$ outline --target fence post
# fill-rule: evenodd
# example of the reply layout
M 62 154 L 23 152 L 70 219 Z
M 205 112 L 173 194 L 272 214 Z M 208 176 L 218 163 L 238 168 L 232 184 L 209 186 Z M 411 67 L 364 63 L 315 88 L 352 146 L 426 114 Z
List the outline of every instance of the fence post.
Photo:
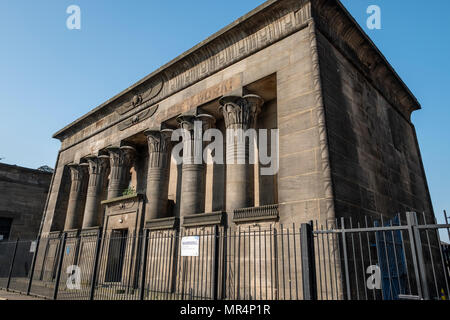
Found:
M 301 224 L 300 234 L 301 240 L 300 242 L 301 246 L 302 277 L 303 283 L 303 296 L 304 300 L 317 300 L 317 291 L 315 270 L 315 266 L 313 230 L 311 224 Z
M 144 243 L 141 260 L 141 280 L 140 285 L 139 298 L 140 300 L 144 300 L 145 292 L 145 288 L 146 274 L 147 266 L 148 244 L 149 240 L 148 237 L 149 233 L 149 229 L 145 229 L 144 232 L 144 240 L 143 238 Z
M 95 253 L 93 270 L 91 280 L 91 286 L 90 291 L 89 300 L 94 300 L 95 289 L 95 285 L 97 280 L 97 275 L 99 259 L 101 248 L 102 236 L 102 232 L 99 230 L 97 238 Z M 79 246 L 81 247 L 82 238 L 80 234 L 80 241 Z
M 39 246 L 40 242 L 40 237 L 39 235 L 36 241 L 36 247 L 35 251 L 33 255 L 32 263 L 30 271 L 30 275 L 29 280 L 27 287 L 26 295 L 29 295 L 31 290 L 33 276 L 34 276 L 35 269 L 38 251 Z
M 218 282 L 219 262 L 219 234 L 218 227 L 216 224 L 214 227 L 214 259 L 213 264 L 214 262 L 213 269 L 213 273 L 214 271 L 213 278 L 213 286 L 214 284 L 213 293 L 213 300 L 217 300 L 218 296 L 218 291 L 219 287 Z
M 420 233 L 419 229 L 414 227 L 418 225 L 417 214 L 414 212 L 407 212 L 407 223 L 409 228 L 409 232 L 411 244 L 411 250 L 412 252 L 415 271 L 416 273 L 417 285 L 419 289 L 419 296 L 425 300 L 429 300 L 430 298 L 428 287 L 425 264 L 424 260 L 421 240 Z
M 67 233 L 63 232 L 62 238 L 61 241 L 59 256 L 58 258 L 57 271 L 55 282 L 55 286 L 53 294 L 53 300 L 56 300 L 59 288 L 60 279 L 62 268 L 63 260 L 65 249 L 65 248 Z
M 347 245 L 346 240 L 345 221 L 344 217 L 341 217 L 341 227 L 342 241 L 344 260 L 344 268 L 346 283 L 347 300 L 351 300 L 351 295 L 350 282 L 348 264 Z
M 9 272 L 8 277 L 6 288 L 7 292 L 9 289 L 10 283 L 13 270 L 13 268 L 16 256 L 18 244 L 19 243 L 19 239 L 17 239 L 15 243 L 12 259 Z

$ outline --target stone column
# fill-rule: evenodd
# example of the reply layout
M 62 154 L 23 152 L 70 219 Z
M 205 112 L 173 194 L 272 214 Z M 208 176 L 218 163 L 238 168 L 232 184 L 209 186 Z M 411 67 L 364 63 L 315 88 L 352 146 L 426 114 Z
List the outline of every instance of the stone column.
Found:
M 247 139 L 238 138 L 234 133 L 239 132 L 233 130 L 241 130 L 245 133 L 246 130 L 255 128 L 257 116 L 264 101 L 259 96 L 253 95 L 247 95 L 243 97 L 237 96 L 227 96 L 220 99 L 220 109 L 224 116 L 225 126 L 227 131 L 226 162 L 226 210 L 231 210 L 250 207 L 254 207 L 254 165 L 249 163 L 249 144 Z M 244 148 L 244 152 L 238 152 L 238 143 L 245 143 Z
M 87 174 L 86 166 L 75 164 L 68 165 L 70 171 L 71 179 L 71 187 L 69 196 L 67 212 L 66 216 L 64 229 L 65 231 L 77 229 L 81 227 L 81 223 L 82 219 L 81 214 L 82 214 L 82 210 L 81 206 L 83 202 L 83 198 L 85 195 L 85 189 L 84 187 Z
M 167 217 L 167 209 L 170 165 L 171 153 L 171 138 L 172 130 L 155 130 L 151 129 L 144 132 L 147 137 L 149 154 L 147 178 L 146 197 L 145 222 L 154 219 Z
M 215 120 L 213 116 L 206 114 L 200 114 L 196 115 L 181 115 L 177 119 L 181 129 L 184 129 L 183 134 L 183 155 L 180 212 L 180 217 L 200 213 L 204 213 L 205 209 L 205 193 L 206 183 L 205 178 L 206 170 L 206 166 L 203 160 L 203 132 L 210 128 L 214 124 Z M 196 126 L 198 130 L 194 130 Z
M 85 209 L 82 227 L 83 229 L 100 226 L 99 215 L 101 208 L 101 197 L 102 191 L 109 166 L 109 156 L 92 156 L 86 158 L 88 162 L 89 172 L 89 182 L 87 192 Z
M 128 186 L 130 181 L 130 170 L 133 164 L 136 151 L 133 147 L 129 146 L 125 146 L 121 147 L 111 147 L 107 148 L 110 156 L 110 179 L 108 187 L 108 199 L 112 199 L 114 198 L 121 197 L 123 193 Z

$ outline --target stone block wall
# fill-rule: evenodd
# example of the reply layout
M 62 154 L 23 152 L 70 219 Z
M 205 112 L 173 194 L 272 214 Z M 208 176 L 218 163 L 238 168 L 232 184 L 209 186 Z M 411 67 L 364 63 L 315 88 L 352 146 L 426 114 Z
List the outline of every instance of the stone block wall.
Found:
M 0 218 L 12 219 L 12 223 L 9 238 L 11 240 L 19 238 L 24 240 L 27 239 L 34 239 L 37 237 L 42 216 L 52 175 L 51 173 L 4 164 L 0 164 Z

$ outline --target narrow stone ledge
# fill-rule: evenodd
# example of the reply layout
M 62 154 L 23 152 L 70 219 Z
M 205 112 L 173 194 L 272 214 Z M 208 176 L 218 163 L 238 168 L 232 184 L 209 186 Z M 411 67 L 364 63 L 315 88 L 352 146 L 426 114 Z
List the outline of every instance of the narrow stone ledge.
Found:
M 79 235 L 79 230 L 77 229 L 73 229 L 75 230 L 68 230 L 63 232 L 67 234 L 67 239 L 72 238 L 77 238 Z
M 127 195 L 111 199 L 105 200 L 101 202 L 102 205 L 115 203 L 118 202 L 127 200 L 140 199 L 144 196 L 141 194 L 133 194 L 131 195 Z
M 152 230 L 159 230 L 176 229 L 179 225 L 179 218 L 175 217 L 167 217 L 169 218 L 164 218 L 154 219 L 150 220 L 145 223 L 145 229 Z
M 83 237 L 87 237 L 98 236 L 101 232 L 101 227 L 89 227 L 91 228 L 86 228 L 82 230 L 81 229 L 80 236 Z
M 233 213 L 233 222 L 237 223 L 242 222 L 250 222 L 264 220 L 275 220 L 279 218 L 278 204 L 272 204 L 274 205 L 269 205 L 258 207 L 245 208 L 239 209 L 235 209 Z
M 52 231 L 54 232 L 50 232 L 48 235 L 48 239 L 59 239 L 62 233 L 61 231 Z
M 185 216 L 183 219 L 183 227 L 196 227 L 210 225 L 221 225 L 223 222 L 224 212 L 222 211 L 217 211 L 217 212 L 198 214 Z

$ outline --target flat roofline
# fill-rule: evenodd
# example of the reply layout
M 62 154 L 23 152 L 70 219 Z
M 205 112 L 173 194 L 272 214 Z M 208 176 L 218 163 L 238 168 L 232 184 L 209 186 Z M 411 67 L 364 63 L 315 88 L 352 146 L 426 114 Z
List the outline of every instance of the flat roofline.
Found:
M 204 46 L 212 42 L 245 21 L 248 20 L 262 11 L 278 2 L 286 1 L 284 0 L 268 0 L 256 8 L 228 25 L 193 47 L 170 61 L 129 87 L 113 97 L 66 126 L 58 131 L 53 136 L 53 138 L 58 138 L 65 132 L 74 126 L 78 124 L 104 108 L 111 103 L 157 75 L 166 69 L 174 65 L 184 58 L 192 54 Z M 421 109 L 421 106 L 417 99 L 400 77 L 378 48 L 360 26 L 354 18 L 339 0 L 334 0 L 338 7 L 351 21 L 363 37 L 380 56 L 381 59 L 389 70 L 399 82 L 406 92 L 412 99 L 416 106 L 415 110 Z
M 191 54 L 200 48 L 220 37 L 220 36 L 258 13 L 263 10 L 281 0 L 268 0 L 256 8 L 251 11 L 220 30 L 209 37 L 183 53 L 162 66 L 137 82 L 105 102 L 63 128 L 54 134 L 52 138 L 56 138 L 65 131 L 75 125 L 79 123 L 86 118 L 100 110 L 104 107 L 117 99 L 127 93 L 128 93 L 137 87 L 158 74 L 162 71 L 175 64 L 182 59 Z
M 21 166 L 8 164 L 4 163 L 0 163 L 0 168 L 12 169 L 16 169 L 22 171 L 33 173 L 43 174 L 46 175 L 50 175 L 50 177 L 53 173 L 36 169 L 24 167 Z

